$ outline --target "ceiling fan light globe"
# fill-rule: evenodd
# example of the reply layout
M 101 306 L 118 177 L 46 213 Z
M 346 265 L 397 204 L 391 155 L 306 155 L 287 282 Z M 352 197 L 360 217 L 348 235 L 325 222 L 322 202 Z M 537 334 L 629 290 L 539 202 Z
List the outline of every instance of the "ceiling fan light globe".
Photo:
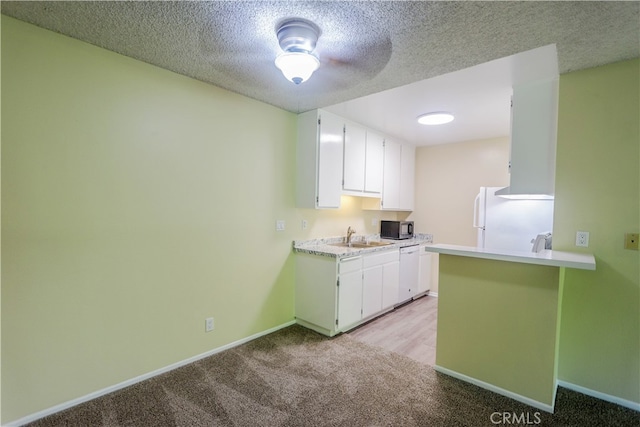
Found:
M 299 84 L 309 79 L 314 71 L 318 69 L 320 64 L 318 58 L 312 54 L 301 52 L 286 52 L 279 55 L 275 60 L 276 67 L 281 70 L 284 76 L 289 80 L 296 84 Z

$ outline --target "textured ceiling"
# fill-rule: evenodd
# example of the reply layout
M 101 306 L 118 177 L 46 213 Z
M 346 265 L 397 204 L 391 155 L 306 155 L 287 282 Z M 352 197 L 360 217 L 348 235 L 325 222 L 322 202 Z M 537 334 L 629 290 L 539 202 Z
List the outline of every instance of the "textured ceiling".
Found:
M 193 2 L 182 1 L 132 2 L 20 2 L 2 1 L 1 7 L 4 14 L 250 97 L 296 113 L 339 103 L 448 73 L 550 44 L 557 44 L 559 73 L 591 67 L 640 56 L 640 2 L 504 2 L 316 1 L 223 1 Z M 322 30 L 316 49 L 322 66 L 306 83 L 295 85 L 286 80 L 272 62 L 280 50 L 275 32 L 278 23 L 286 17 L 302 17 L 315 22 Z

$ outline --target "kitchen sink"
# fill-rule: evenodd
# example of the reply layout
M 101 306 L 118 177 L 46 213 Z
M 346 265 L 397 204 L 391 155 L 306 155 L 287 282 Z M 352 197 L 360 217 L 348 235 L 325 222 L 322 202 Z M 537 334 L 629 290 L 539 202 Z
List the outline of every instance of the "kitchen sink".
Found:
M 350 243 L 336 243 L 330 245 L 332 246 L 342 247 L 363 248 L 368 248 L 392 245 L 393 243 L 382 242 L 376 241 L 373 241 L 369 242 L 353 242 L 349 244 Z

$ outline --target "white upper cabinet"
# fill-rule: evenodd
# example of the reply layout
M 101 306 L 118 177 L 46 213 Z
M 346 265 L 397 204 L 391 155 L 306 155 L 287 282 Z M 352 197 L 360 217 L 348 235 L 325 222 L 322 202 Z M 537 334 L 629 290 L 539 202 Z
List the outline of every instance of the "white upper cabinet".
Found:
M 344 127 L 343 120 L 339 117 L 326 112 L 321 112 L 319 121 L 318 176 L 318 187 L 317 191 L 318 195 L 317 204 L 317 208 L 336 208 L 340 207 L 341 188 L 341 178 L 343 159 L 343 149 Z
M 367 129 L 366 136 L 366 150 L 365 173 L 365 185 L 364 189 L 365 193 L 372 193 L 378 195 L 382 193 L 383 173 L 383 150 L 384 138 L 380 135 Z
M 364 191 L 365 185 L 366 140 L 367 132 L 365 128 L 353 123 L 345 123 L 344 158 L 343 187 L 344 191 L 351 191 L 360 192 Z
M 315 110 L 298 115 L 297 151 L 296 155 L 297 165 L 296 198 L 298 208 L 339 208 L 342 189 L 344 122 L 342 118 L 322 110 Z
M 384 159 L 383 182 L 383 188 L 381 204 L 381 208 L 387 210 L 398 210 L 400 207 L 400 176 L 401 154 L 402 145 L 392 140 L 386 139 L 384 145 Z
M 401 148 L 400 179 L 399 202 L 399 208 L 402 210 L 407 210 L 411 211 L 414 209 L 415 177 L 415 146 L 410 144 L 404 143 Z
M 384 144 L 383 192 L 380 204 L 376 207 L 371 204 L 363 205 L 366 209 L 377 209 L 401 211 L 410 211 L 414 209 L 415 175 L 415 146 L 407 143 L 395 141 L 390 139 L 385 139 Z
M 495 194 L 516 197 L 524 197 L 531 195 L 553 197 L 554 191 L 557 135 L 558 89 L 558 78 L 548 79 L 525 83 L 513 87 L 511 118 L 510 186 L 497 192 Z
M 379 197 L 382 191 L 383 147 L 383 137 L 368 129 L 354 123 L 347 122 L 345 126 L 343 189 L 346 194 L 371 197 Z
M 409 211 L 414 209 L 415 146 L 387 139 L 381 135 L 365 127 L 323 110 L 314 110 L 298 115 L 296 200 L 297 208 L 339 208 L 342 194 L 367 197 L 368 201 L 363 203 L 363 208 Z

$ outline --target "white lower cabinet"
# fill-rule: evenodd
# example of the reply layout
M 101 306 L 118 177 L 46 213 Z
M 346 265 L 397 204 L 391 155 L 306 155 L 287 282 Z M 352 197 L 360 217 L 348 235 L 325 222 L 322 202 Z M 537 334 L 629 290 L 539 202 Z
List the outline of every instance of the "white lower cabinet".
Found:
M 359 256 L 340 260 L 338 263 L 338 299 L 337 303 L 338 307 L 337 326 L 338 330 L 341 330 L 360 321 L 362 317 L 363 290 L 362 257 Z
M 363 303 L 363 317 L 366 318 L 377 312 L 384 311 L 395 306 L 398 301 L 399 271 L 399 252 L 397 249 L 393 251 L 372 254 L 363 259 L 363 267 L 364 275 L 363 283 L 364 291 L 370 294 L 369 299 L 368 310 L 365 310 L 364 300 Z
M 418 285 L 417 296 L 425 294 L 429 292 L 431 288 L 431 279 L 432 263 L 432 259 L 433 253 L 425 251 L 425 246 L 420 246 L 419 265 L 419 281 Z
M 382 309 L 385 310 L 392 308 L 398 303 L 399 283 L 400 272 L 399 265 L 399 254 L 395 261 L 384 264 L 383 269 L 382 307 Z
M 382 311 L 382 291 L 383 287 L 382 283 L 383 277 L 382 266 L 376 266 L 367 269 L 363 269 L 362 280 L 363 297 L 362 300 L 362 317 L 365 318 Z
M 399 249 L 392 250 L 339 259 L 323 256 L 300 253 L 296 254 L 296 280 L 295 313 L 297 323 L 321 333 L 330 336 L 346 331 L 372 318 L 392 309 L 397 302 L 399 278 Z

